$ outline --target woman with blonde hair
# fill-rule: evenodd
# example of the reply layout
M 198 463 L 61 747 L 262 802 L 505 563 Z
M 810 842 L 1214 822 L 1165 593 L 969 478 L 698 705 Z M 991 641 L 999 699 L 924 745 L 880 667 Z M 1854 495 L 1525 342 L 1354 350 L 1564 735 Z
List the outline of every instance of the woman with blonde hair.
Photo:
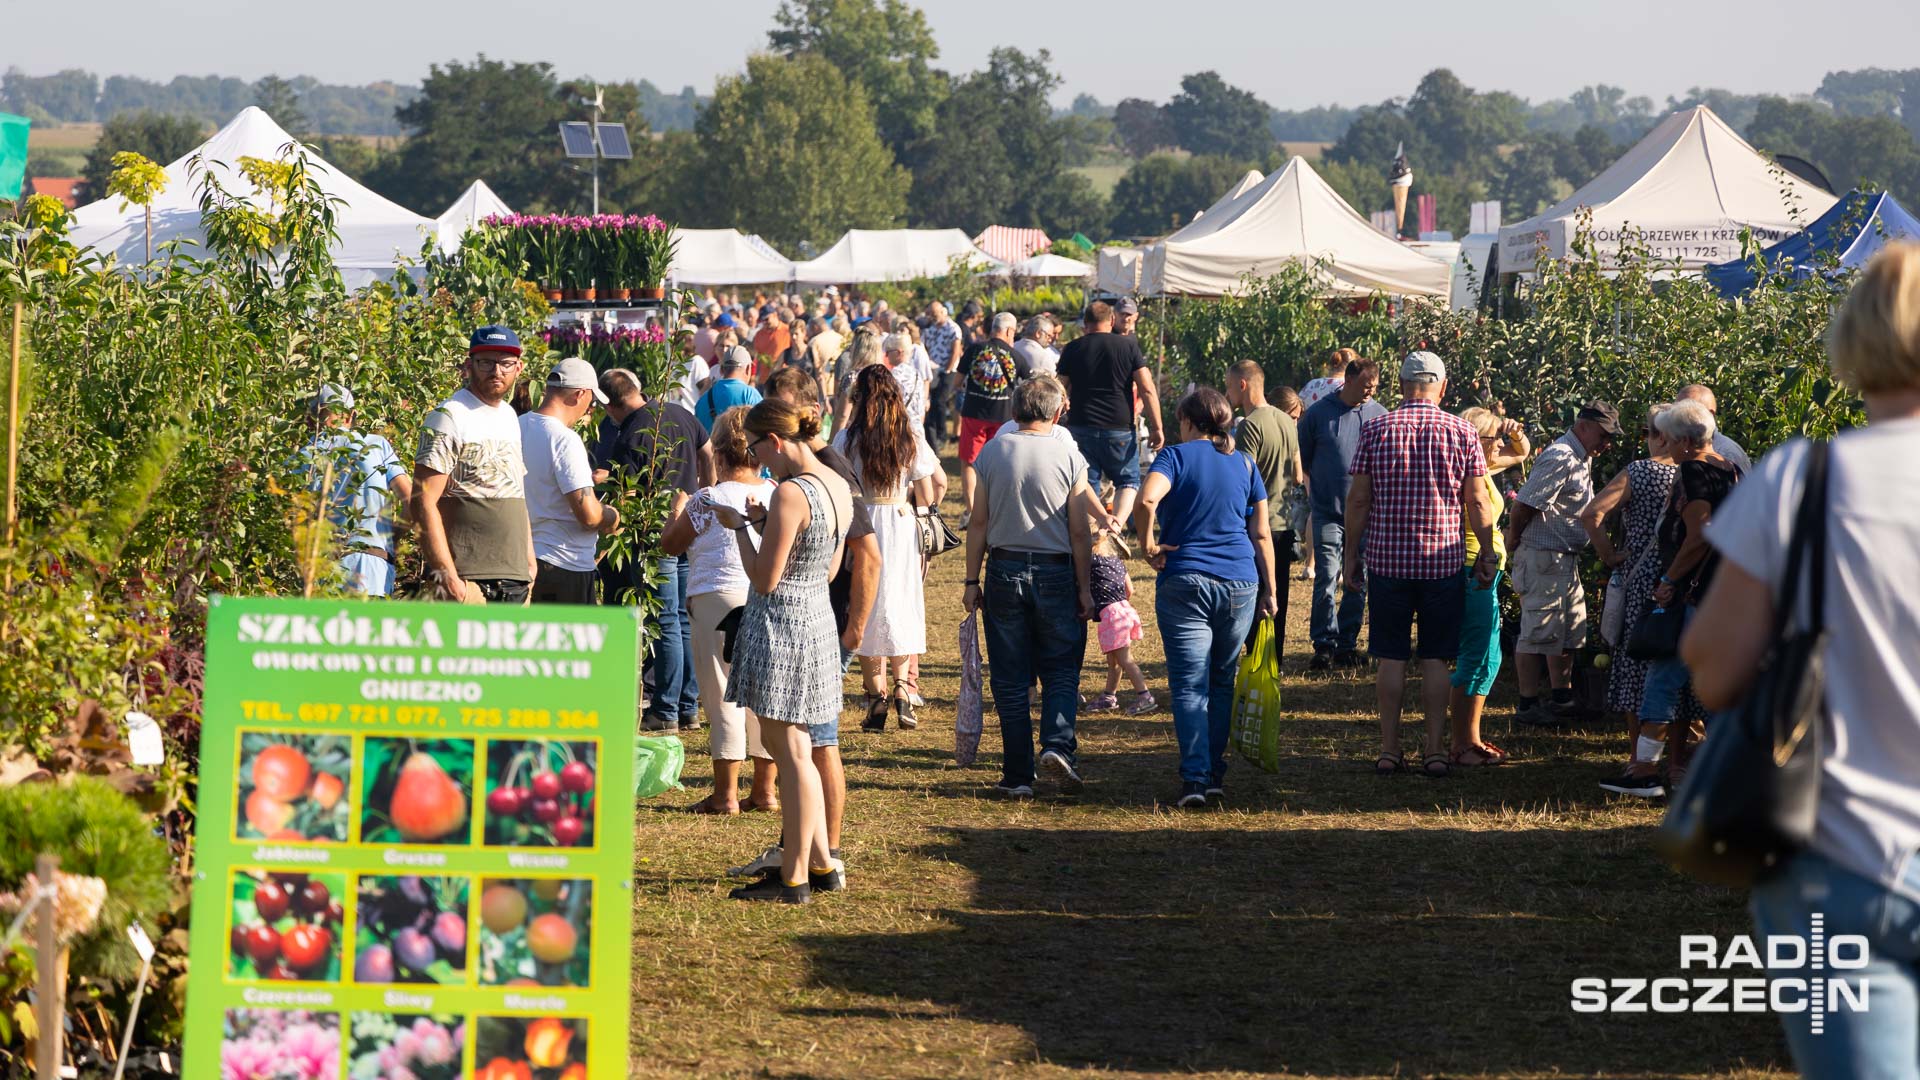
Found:
M 1920 246 L 1894 243 L 1870 262 L 1831 324 L 1827 347 L 1834 376 L 1863 398 L 1868 426 L 1839 433 L 1826 448 L 1824 485 L 1814 484 L 1817 447 L 1798 439 L 1770 453 L 1717 511 L 1705 534 L 1724 560 L 1680 644 L 1700 700 L 1711 710 L 1731 709 L 1753 687 L 1772 642 L 1783 590 L 1801 597 L 1785 618 L 1793 631 L 1824 628 L 1824 735 L 1814 833 L 1810 843 L 1755 887 L 1749 901 L 1758 934 L 1833 941 L 1858 934 L 1860 967 L 1846 972 L 1872 1007 L 1828 1011 L 1820 1034 L 1808 1010 L 1780 1014 L 1796 1065 L 1808 1079 L 1914 1075 L 1920 1030 L 1920 784 L 1920 649 L 1920 475 L 1909 464 L 1920 459 Z M 1806 567 L 1807 581 L 1786 583 L 1794 520 L 1803 497 L 1823 498 L 1826 561 Z
M 838 426 L 843 428 L 848 396 L 858 372 L 869 366 L 884 363 L 881 336 L 871 323 L 865 323 L 855 332 L 851 343 L 836 362 L 832 408 L 833 415 L 841 420 Z
M 1524 463 L 1531 449 L 1521 424 L 1480 407 L 1470 407 L 1459 414 L 1475 428 L 1488 466 L 1483 480 L 1490 501 L 1497 566 L 1493 581 L 1484 587 L 1469 574 L 1465 580 L 1466 597 L 1460 630 L 1459 650 L 1451 680 L 1451 743 L 1449 760 L 1456 766 L 1502 765 L 1507 759 L 1506 752 L 1480 738 L 1480 725 L 1486 697 L 1498 674 L 1502 660 L 1498 585 L 1508 557 L 1498 523 L 1506 504 L 1494 476 L 1509 468 Z M 1479 540 L 1469 522 L 1465 529 L 1466 565 L 1473 568 L 1479 555 Z
M 918 727 L 912 697 L 915 686 L 908 669 L 910 658 L 926 651 L 926 617 L 918 524 L 908 498 L 909 489 L 938 465 L 928 456 L 919 454 L 912 420 L 892 371 L 878 363 L 860 370 L 848 399 L 849 411 L 833 446 L 848 458 L 860 477 L 863 503 L 880 550 L 880 582 L 856 655 L 860 657 L 865 695 L 864 730 L 884 731 L 889 708 L 902 729 Z
M 836 743 L 841 700 L 839 637 L 827 587 L 841 559 L 853 502 L 847 484 L 817 458 L 810 445 L 821 427 L 818 410 L 771 397 L 750 409 L 745 424 L 754 461 L 779 480 L 769 505 L 757 520 L 728 506 L 713 507 L 719 523 L 733 532 L 750 589 L 736 636 L 726 700 L 752 710 L 760 720 L 763 742 L 777 764 L 782 806 L 783 838 L 778 874 L 731 892 L 732 898 L 797 904 L 810 902 L 812 888 L 830 891 L 844 887 L 843 868 L 829 844 L 822 779 L 812 749 Z M 749 526 L 759 525 L 758 545 Z

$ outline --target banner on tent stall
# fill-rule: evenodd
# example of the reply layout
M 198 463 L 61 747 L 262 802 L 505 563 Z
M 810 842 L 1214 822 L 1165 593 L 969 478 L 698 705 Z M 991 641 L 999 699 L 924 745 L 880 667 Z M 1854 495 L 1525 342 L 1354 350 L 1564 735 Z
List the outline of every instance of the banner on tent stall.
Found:
M 634 722 L 639 634 L 637 609 L 563 606 L 513 607 L 215 598 L 209 615 L 184 1075 L 502 1077 L 566 1080 L 625 1075 L 628 1048 Z

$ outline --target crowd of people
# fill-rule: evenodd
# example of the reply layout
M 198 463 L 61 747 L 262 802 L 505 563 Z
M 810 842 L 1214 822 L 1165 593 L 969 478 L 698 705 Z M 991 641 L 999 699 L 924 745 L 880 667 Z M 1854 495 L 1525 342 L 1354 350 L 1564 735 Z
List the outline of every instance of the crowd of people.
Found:
M 355 430 L 351 388 L 329 384 L 312 399 L 314 486 L 332 485 L 349 587 L 379 596 L 395 588 L 395 511 L 405 504 L 436 594 L 460 602 L 620 603 L 645 590 L 661 610 L 641 727 L 660 732 L 708 728 L 715 787 L 692 808 L 701 814 L 779 813 L 781 838 L 733 873 L 739 899 L 801 903 L 846 885 L 840 833 L 848 789 L 838 747 L 845 678 L 859 660 L 861 727 L 876 732 L 920 724 L 919 660 L 928 648 L 925 576 L 948 480 L 937 453 L 952 440 L 960 463 L 965 612 L 978 612 L 1003 753 L 994 795 L 1029 800 L 1040 784 L 1073 795 L 1087 783 L 1078 722 L 1089 711 L 1160 708 L 1131 650 L 1148 632 L 1125 560 L 1136 555 L 1157 573 L 1153 606 L 1172 715 L 1180 809 L 1223 801 L 1236 667 L 1258 619 L 1284 620 L 1290 566 L 1304 561 L 1312 577 L 1305 671 L 1373 670 L 1382 740 L 1373 772 L 1441 777 L 1512 760 L 1480 734 L 1485 700 L 1503 666 L 1502 579 L 1521 613 L 1512 639 L 1519 722 L 1547 730 L 1576 717 L 1575 660 L 1592 643 L 1585 565 L 1610 573 L 1598 631 L 1612 657 L 1604 703 L 1628 722 L 1627 760 L 1599 786 L 1627 796 L 1658 797 L 1680 784 L 1717 711 L 1736 704 L 1766 658 L 1811 449 L 1798 439 L 1754 463 L 1720 428 L 1712 389 L 1685 385 L 1628 430 L 1612 403 L 1589 400 L 1559 436 L 1536 450 L 1521 419 L 1481 405 L 1449 412 L 1449 371 L 1440 356 L 1417 350 L 1384 363 L 1343 349 L 1303 388 L 1272 387 L 1252 359 L 1182 393 L 1163 431 L 1160 392 L 1123 302 L 1090 302 L 1076 324 L 932 304 L 913 316 L 828 291 L 819 297 L 716 297 L 675 334 L 677 382 L 656 400 L 633 372 L 561 359 L 520 414 L 509 403 L 525 366 L 517 336 L 504 326 L 474 330 L 459 390 L 425 417 L 410 470 L 386 440 Z M 1824 456 L 1829 561 L 1812 569 L 1823 603 L 1781 613 L 1786 621 L 1825 623 L 1828 719 L 1818 830 L 1811 847 L 1755 893 L 1754 912 L 1767 932 L 1806 932 L 1818 892 L 1828 933 L 1859 932 L 1873 942 L 1873 975 L 1913 1001 L 1920 979 L 1912 929 L 1920 924 L 1920 653 L 1920 490 L 1899 463 L 1920 454 L 1920 248 L 1894 246 L 1871 264 L 1836 317 L 1829 345 L 1836 377 L 1862 394 L 1870 426 L 1838 436 Z M 600 539 L 623 526 L 595 486 L 618 468 L 641 469 L 671 493 L 669 524 L 648 551 L 650 573 L 597 558 Z M 1417 664 L 1425 732 L 1417 768 L 1400 745 L 1402 695 Z M 1911 1008 L 1848 1018 L 1859 1042 L 1913 1037 Z M 1835 1052 L 1788 1024 L 1801 1066 Z M 1104 689 L 1084 680 L 1090 626 L 1104 656 Z M 1632 452 L 1626 467 L 1597 485 L 1593 462 L 1614 449 Z M 1390 370 L 1398 405 L 1374 400 Z M 578 427 L 599 412 L 591 446 Z

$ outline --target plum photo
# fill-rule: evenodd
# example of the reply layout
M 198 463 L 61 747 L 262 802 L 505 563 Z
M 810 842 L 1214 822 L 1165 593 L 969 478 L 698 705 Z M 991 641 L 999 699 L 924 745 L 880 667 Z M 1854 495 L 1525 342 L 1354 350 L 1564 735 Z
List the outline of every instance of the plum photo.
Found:
M 353 979 L 355 983 L 417 983 L 456 985 L 467 983 L 468 912 L 470 884 L 466 877 L 370 876 L 358 878 Z
M 329 735 L 313 736 L 273 732 L 242 732 L 235 800 L 236 838 L 243 840 L 338 843 L 347 841 L 352 812 L 347 796 L 352 765 L 350 737 Z
M 479 983 L 483 986 L 528 985 L 566 987 L 589 986 L 592 882 L 587 880 L 481 878 L 478 907 Z
M 598 757 L 597 741 L 497 741 L 490 742 L 487 750 L 484 822 L 485 845 L 525 847 L 592 847 L 594 839 Z

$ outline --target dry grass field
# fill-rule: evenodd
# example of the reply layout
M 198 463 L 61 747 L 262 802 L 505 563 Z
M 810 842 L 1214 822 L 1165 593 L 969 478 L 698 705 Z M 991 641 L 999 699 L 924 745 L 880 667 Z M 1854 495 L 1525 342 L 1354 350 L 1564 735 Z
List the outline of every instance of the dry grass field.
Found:
M 851 711 L 842 730 L 850 791 L 844 845 L 849 887 L 802 908 L 729 902 L 724 867 L 750 859 L 778 833 L 766 814 L 703 818 L 682 812 L 710 783 L 703 734 L 691 739 L 685 791 L 645 803 L 637 814 L 632 1076 L 914 1077 L 1217 1076 L 1767 1076 L 1791 1074 L 1783 1043 L 1770 1016 L 1575 1015 L 1568 988 L 1575 976 L 1657 977 L 1676 973 L 1680 933 L 1749 933 L 1742 896 L 1690 883 L 1658 864 L 1644 843 L 1657 810 L 1604 795 L 1593 782 L 1617 763 L 1625 737 L 1600 725 L 1557 735 L 1510 729 L 1511 687 L 1502 681 L 1486 736 L 1515 754 L 1515 764 L 1444 780 L 1370 775 L 1377 739 L 1371 682 L 1358 675 L 1308 677 L 1302 670 L 1307 582 L 1293 581 L 1287 700 L 1289 757 L 1274 776 L 1235 764 L 1224 809 L 1178 812 L 1171 715 L 1084 717 L 1080 727 L 1085 793 L 1015 805 L 989 799 L 1000 746 L 990 703 L 980 765 L 955 768 L 952 751 L 962 553 L 938 558 L 928 580 L 931 649 L 924 666 L 927 708 L 917 733 L 862 734 Z M 1166 677 L 1152 618 L 1153 571 L 1130 562 L 1148 635 L 1136 652 L 1163 703 Z M 1091 642 L 1084 688 L 1103 676 Z

